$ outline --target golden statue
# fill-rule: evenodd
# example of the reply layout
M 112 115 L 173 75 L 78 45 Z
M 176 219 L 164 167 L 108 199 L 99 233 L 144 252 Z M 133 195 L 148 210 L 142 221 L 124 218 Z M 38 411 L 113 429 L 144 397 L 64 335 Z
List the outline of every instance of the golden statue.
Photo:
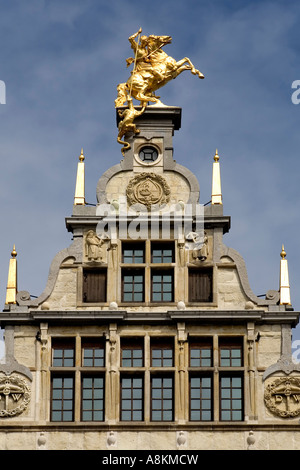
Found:
M 135 117 L 133 110 L 132 97 L 141 103 L 142 110 L 138 112 L 140 116 L 149 102 L 159 105 L 163 105 L 157 95 L 156 97 L 154 92 L 186 70 L 190 70 L 192 74 L 196 75 L 203 80 L 204 75 L 194 67 L 190 59 L 186 57 L 178 61 L 167 55 L 162 49 L 166 45 L 172 42 L 171 36 L 158 36 L 154 35 L 146 36 L 141 36 L 142 29 L 140 28 L 138 32 L 129 37 L 129 41 L 134 52 L 134 58 L 131 57 L 126 60 L 127 67 L 133 63 L 134 67 L 129 78 L 126 83 L 119 84 L 117 88 L 118 95 L 115 101 L 115 107 L 122 107 L 127 102 L 130 112 L 125 117 L 126 121 L 126 125 L 120 122 L 119 128 L 118 143 L 125 143 L 120 140 L 125 134 L 127 125 L 132 125 Z M 127 141 L 122 150 L 123 155 L 125 150 L 131 147 Z M 136 133 L 136 128 L 128 128 Z
M 123 157 L 126 150 L 130 148 L 129 142 L 123 141 L 121 139 L 126 133 L 131 132 L 138 134 L 140 131 L 136 127 L 136 126 L 133 122 L 135 118 L 143 113 L 147 105 L 144 105 L 140 111 L 136 110 L 133 105 L 132 98 L 128 96 L 127 101 L 129 106 L 123 110 L 118 110 L 119 116 L 124 119 L 120 121 L 118 127 L 118 131 L 119 131 L 117 140 L 120 144 L 124 144 L 122 150 Z
M 126 60 L 128 66 L 134 63 L 135 65 L 130 77 L 126 83 L 123 83 L 118 86 L 118 96 L 115 102 L 116 107 L 122 106 L 127 101 L 127 97 L 130 96 L 141 102 L 142 106 L 148 102 L 161 103 L 158 97 L 154 96 L 154 92 L 186 70 L 190 70 L 192 74 L 196 75 L 203 80 L 204 76 L 199 70 L 198 71 L 187 57 L 178 61 L 167 55 L 161 48 L 170 43 L 173 39 L 169 36 L 157 36 L 153 35 L 140 37 L 141 29 L 129 38 L 131 46 L 135 53 L 135 58 L 130 58 Z M 134 40 L 139 35 L 140 40 Z

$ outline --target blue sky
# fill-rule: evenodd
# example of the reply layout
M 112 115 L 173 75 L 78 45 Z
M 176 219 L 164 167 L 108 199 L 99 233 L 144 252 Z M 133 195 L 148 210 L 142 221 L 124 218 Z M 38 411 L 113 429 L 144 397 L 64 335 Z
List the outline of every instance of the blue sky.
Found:
M 271 289 L 278 289 L 281 244 L 285 245 L 289 267 L 292 301 L 295 310 L 300 310 L 299 183 L 300 164 L 299 145 L 300 106 L 292 103 L 292 82 L 300 79 L 299 57 L 300 53 L 300 3 L 296 1 L 154 0 L 150 2 L 142 0 L 26 0 L 0 0 L 0 79 L 6 84 L 6 104 L 0 104 L 0 210 L 2 225 L 0 251 L 0 303 L 4 305 L 8 265 L 13 244 L 17 249 L 19 288 L 38 297 L 44 289 L 51 261 L 56 253 L 70 244 L 72 236 L 66 231 L 64 218 L 72 213 L 77 162 L 82 146 L 86 157 L 86 197 L 89 203 L 95 203 L 97 181 L 104 171 L 121 160 L 120 146 L 116 141 L 117 134 L 114 105 L 117 84 L 127 80 L 129 73 L 124 60 L 131 55 L 128 37 L 142 27 L 144 34 L 172 35 L 173 41 L 164 50 L 178 60 L 187 56 L 205 76 L 205 80 L 199 80 L 187 71 L 160 91 L 161 99 L 165 104 L 182 107 L 182 128 L 174 137 L 175 151 L 174 158 L 194 172 L 200 182 L 200 202 L 204 204 L 210 200 L 212 159 L 217 147 L 220 155 L 224 213 L 232 217 L 232 229 L 224 238 L 224 243 L 236 249 L 245 259 L 251 286 L 255 294 L 260 295 Z M 300 338 L 298 328 L 293 339 Z

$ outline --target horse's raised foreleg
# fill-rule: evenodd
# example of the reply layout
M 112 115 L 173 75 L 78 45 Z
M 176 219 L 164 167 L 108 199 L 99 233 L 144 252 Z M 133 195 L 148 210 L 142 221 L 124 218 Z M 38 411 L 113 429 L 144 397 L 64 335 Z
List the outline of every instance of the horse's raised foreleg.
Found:
M 178 67 L 177 71 L 181 70 L 180 71 L 179 73 L 180 73 L 185 70 L 190 70 L 192 74 L 197 75 L 198 75 L 199 78 L 203 79 L 204 77 L 204 75 L 197 69 L 195 67 L 188 57 L 186 57 L 176 63 L 177 67 Z

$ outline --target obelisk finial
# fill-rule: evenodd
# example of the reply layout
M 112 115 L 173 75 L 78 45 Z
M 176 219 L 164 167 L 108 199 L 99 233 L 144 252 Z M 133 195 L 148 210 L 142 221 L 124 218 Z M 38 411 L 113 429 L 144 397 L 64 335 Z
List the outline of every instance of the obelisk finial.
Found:
M 79 160 L 77 168 L 77 173 L 76 184 L 74 201 L 74 205 L 85 205 L 85 164 L 84 162 L 85 158 L 83 153 L 83 149 L 81 149 L 81 153 L 79 157 Z
M 282 245 L 282 250 L 280 254 L 281 258 L 280 263 L 280 305 L 291 305 L 290 289 L 289 278 L 288 267 L 288 263 L 286 257 L 286 253 L 284 247 L 284 245 Z
M 220 167 L 218 151 L 216 148 L 216 152 L 214 158 L 213 166 L 212 183 L 212 189 L 211 202 L 213 205 L 218 204 L 222 204 L 222 197 L 221 184 Z
M 17 286 L 17 253 L 14 244 L 11 254 L 11 258 L 9 264 L 8 279 L 7 284 L 6 295 L 6 299 L 5 304 L 16 304 Z

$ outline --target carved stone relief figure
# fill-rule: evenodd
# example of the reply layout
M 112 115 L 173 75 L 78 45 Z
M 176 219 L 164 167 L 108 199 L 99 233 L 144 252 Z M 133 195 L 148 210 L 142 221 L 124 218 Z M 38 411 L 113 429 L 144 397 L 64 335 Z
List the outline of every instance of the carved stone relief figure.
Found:
M 85 243 L 85 254 L 89 261 L 95 261 L 103 263 L 107 263 L 107 244 L 105 239 L 97 236 L 97 235 L 92 229 L 87 232 Z
M 209 254 L 208 239 L 207 234 L 204 230 L 203 235 L 196 232 L 189 232 L 186 236 L 186 247 L 190 252 L 190 257 L 189 261 L 193 263 L 193 262 L 204 261 L 206 260 Z

